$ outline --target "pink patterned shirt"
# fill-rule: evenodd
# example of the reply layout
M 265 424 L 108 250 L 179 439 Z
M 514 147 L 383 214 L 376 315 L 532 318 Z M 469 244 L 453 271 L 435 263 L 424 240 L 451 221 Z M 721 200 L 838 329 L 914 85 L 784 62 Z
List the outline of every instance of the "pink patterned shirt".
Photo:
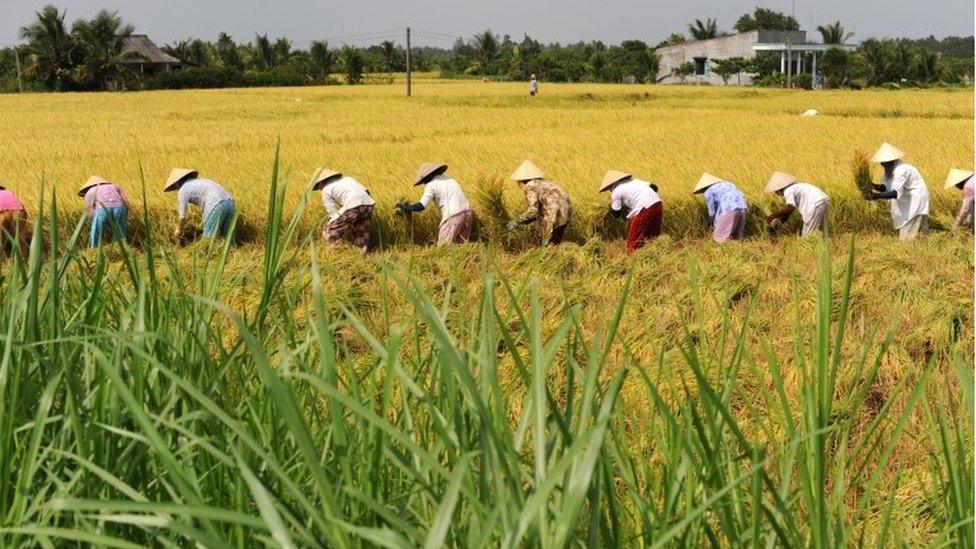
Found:
M 102 184 L 90 188 L 86 193 L 84 197 L 85 202 L 90 214 L 94 214 L 99 207 L 109 208 L 121 206 L 128 207 L 128 202 L 121 188 L 113 184 Z
M 0 189 L 0 211 L 17 211 L 25 209 L 24 205 L 16 196 L 13 192 L 5 189 Z

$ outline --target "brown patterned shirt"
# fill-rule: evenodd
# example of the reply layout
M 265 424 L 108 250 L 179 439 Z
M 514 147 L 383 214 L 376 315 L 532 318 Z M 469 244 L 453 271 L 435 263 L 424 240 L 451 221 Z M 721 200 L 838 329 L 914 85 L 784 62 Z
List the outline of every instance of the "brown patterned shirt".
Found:
M 543 230 L 547 235 L 555 228 L 569 223 L 572 217 L 572 209 L 569 197 L 559 186 L 548 180 L 537 179 L 524 184 L 524 191 L 527 204 L 527 209 L 516 219 L 520 223 L 528 223 L 539 219 Z

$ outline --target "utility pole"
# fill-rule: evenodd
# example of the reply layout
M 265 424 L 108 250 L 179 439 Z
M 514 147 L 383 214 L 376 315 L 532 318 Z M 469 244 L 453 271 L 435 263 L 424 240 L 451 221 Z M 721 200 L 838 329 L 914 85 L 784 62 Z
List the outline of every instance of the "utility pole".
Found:
M 410 97 L 412 93 L 412 67 L 411 44 L 411 34 L 410 27 L 406 27 L 406 88 L 407 96 Z
M 793 77 L 792 54 L 792 35 L 788 34 L 787 37 L 787 85 L 788 89 L 793 89 Z M 795 16 L 796 0 L 792 0 L 791 5 L 791 18 L 795 21 Z
M 17 77 L 18 92 L 23 93 L 22 75 L 21 70 L 21 66 L 19 56 L 19 47 L 15 46 L 14 49 L 15 63 L 16 67 Z
M 787 37 L 787 88 L 792 90 L 793 86 L 793 78 L 792 55 L 792 39 L 789 34 Z

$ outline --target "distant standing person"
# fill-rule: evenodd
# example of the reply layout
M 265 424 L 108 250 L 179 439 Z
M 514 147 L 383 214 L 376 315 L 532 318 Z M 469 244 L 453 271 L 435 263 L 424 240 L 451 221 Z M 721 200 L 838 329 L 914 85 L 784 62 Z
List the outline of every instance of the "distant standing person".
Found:
M 568 195 L 556 184 L 546 179 L 544 172 L 527 159 L 512 175 L 511 179 L 519 183 L 523 189 L 527 205 L 526 210 L 518 217 L 508 222 L 508 229 L 513 229 L 518 225 L 539 221 L 548 245 L 557 245 L 561 243 L 572 216 L 572 208 Z
M 90 248 L 98 247 L 106 233 L 113 235 L 119 241 L 125 241 L 127 230 L 127 217 L 129 204 L 122 189 L 101 176 L 93 175 L 81 187 L 78 192 L 79 196 L 83 197 L 91 219 L 89 243 Z
M 375 202 L 366 188 L 353 178 L 336 171 L 322 168 L 312 182 L 313 190 L 321 190 L 324 207 L 331 216 L 323 232 L 323 239 L 330 244 L 335 244 L 347 235 L 354 245 L 360 249 L 364 255 L 369 251 L 372 217 Z
M 962 227 L 967 227 L 972 231 L 974 224 L 974 172 L 969 170 L 953 169 L 949 173 L 945 185 L 945 189 L 955 188 L 963 191 L 963 198 L 961 206 L 956 218 L 952 226 L 952 230 L 955 231 Z
M 693 194 L 703 193 L 709 216 L 714 224 L 713 238 L 716 243 L 723 243 L 729 240 L 739 240 L 744 238 L 748 216 L 748 207 L 744 195 L 733 183 L 705 172 L 694 189 Z
M 530 96 L 536 96 L 539 92 L 539 86 L 538 81 L 535 74 L 531 74 L 530 83 Z
M 906 153 L 888 143 L 883 143 L 871 161 L 881 164 L 884 169 L 884 178 L 875 186 L 884 189 L 880 191 L 874 191 L 868 196 L 868 200 L 889 200 L 894 228 L 899 231 L 899 239 L 904 240 L 911 240 L 928 232 L 929 192 L 923 177 L 915 167 L 902 161 Z
M 630 221 L 626 243 L 627 254 L 629 254 L 644 246 L 647 240 L 657 237 L 661 234 L 663 214 L 663 203 L 657 192 L 658 187 L 652 183 L 634 178 L 631 174 L 615 170 L 608 170 L 605 175 L 599 192 L 611 191 L 610 213 L 616 218 L 625 215 Z
M 436 204 L 441 213 L 441 218 L 438 234 L 438 244 L 462 243 L 469 241 L 474 218 L 473 209 L 459 183 L 454 179 L 445 175 L 448 165 L 441 163 L 422 163 L 413 186 L 425 185 L 425 189 L 420 201 L 416 203 L 397 203 L 396 208 L 403 213 L 421 212 L 432 202 Z
M 766 220 L 769 227 L 775 230 L 787 222 L 790 217 L 795 211 L 799 210 L 803 223 L 800 233 L 801 237 L 806 237 L 815 232 L 820 232 L 823 236 L 827 236 L 828 230 L 829 198 L 822 190 L 812 184 L 799 182 L 796 176 L 781 172 L 775 172 L 771 177 L 765 188 L 765 193 L 774 193 L 782 197 L 785 203 L 784 207 L 768 216 Z
M 207 237 L 233 238 L 232 229 L 236 214 L 236 203 L 228 191 L 212 180 L 200 178 L 197 170 L 174 167 L 164 188 L 164 192 L 178 191 L 177 197 L 178 205 L 179 223 L 174 236 L 178 241 L 184 232 L 187 218 L 188 208 L 190 204 L 200 208 L 203 221 L 202 236 Z
M 24 204 L 15 194 L 4 186 L 0 184 L 0 240 L 0 260 L 7 255 L 8 246 L 15 245 L 19 248 L 22 257 L 26 258 L 29 252 L 29 246 L 31 235 L 31 229 L 28 223 L 28 218 Z

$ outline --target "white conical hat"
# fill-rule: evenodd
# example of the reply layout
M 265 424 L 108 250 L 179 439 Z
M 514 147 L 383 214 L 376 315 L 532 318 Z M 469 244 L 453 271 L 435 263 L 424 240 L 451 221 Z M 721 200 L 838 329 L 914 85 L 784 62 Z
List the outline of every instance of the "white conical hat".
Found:
M 189 177 L 196 177 L 199 171 L 185 168 L 173 168 L 164 187 L 164 192 L 172 191 L 178 188 L 180 182 Z
M 713 175 L 706 172 L 701 177 L 699 181 L 693 191 L 693 195 L 705 191 L 709 187 L 717 183 L 725 182 L 726 180 Z
M 884 163 L 889 162 L 903 158 L 906 153 L 889 143 L 885 142 L 879 148 L 872 159 L 872 162 L 877 163 Z
M 615 184 L 625 179 L 632 177 L 632 174 L 616 170 L 611 169 L 606 172 L 600 187 L 599 192 L 603 192 L 607 190 Z
M 107 179 L 101 176 L 93 175 L 79 188 L 78 195 L 83 197 L 87 191 L 92 187 L 100 185 L 110 183 Z
M 313 190 L 320 190 L 325 184 L 331 180 L 343 176 L 340 172 L 325 168 L 319 168 L 315 175 L 311 183 Z
M 517 181 L 528 181 L 536 179 L 541 179 L 546 177 L 543 171 L 537 166 L 529 160 L 525 160 L 511 176 L 510 179 Z
M 774 193 L 787 187 L 797 182 L 796 176 L 786 173 L 776 171 L 770 178 L 764 190 L 767 193 Z
M 947 177 L 945 184 L 945 189 L 952 188 L 965 182 L 976 175 L 973 171 L 958 169 L 951 169 Z
M 427 178 L 436 173 L 442 173 L 447 170 L 448 165 L 444 163 L 434 162 L 425 162 L 420 165 L 414 185 L 419 185 L 424 183 Z

